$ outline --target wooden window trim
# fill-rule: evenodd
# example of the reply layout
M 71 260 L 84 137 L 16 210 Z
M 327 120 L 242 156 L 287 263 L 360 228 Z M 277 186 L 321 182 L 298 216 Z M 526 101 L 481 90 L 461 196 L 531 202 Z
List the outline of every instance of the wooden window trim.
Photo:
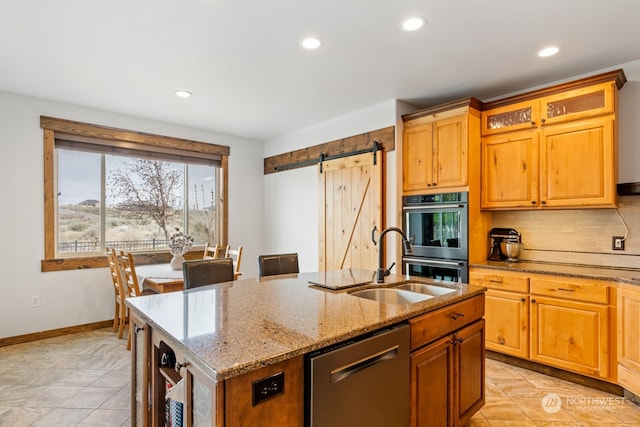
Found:
M 113 141 L 114 146 L 126 147 L 137 146 L 142 150 L 179 152 L 196 157 L 201 154 L 205 157 L 219 156 L 222 170 L 222 197 L 221 234 L 222 242 L 228 242 L 228 206 L 226 202 L 228 198 L 228 157 L 231 149 L 226 146 L 115 128 L 49 117 L 40 116 L 40 126 L 43 130 L 44 152 L 44 258 L 41 262 L 41 272 L 107 267 L 106 256 L 80 256 L 56 258 L 55 253 L 55 168 L 54 164 L 56 135 L 71 135 L 77 138 L 106 140 Z M 136 257 L 136 262 L 140 259 L 140 264 L 169 261 L 171 255 L 167 252 L 142 253 Z

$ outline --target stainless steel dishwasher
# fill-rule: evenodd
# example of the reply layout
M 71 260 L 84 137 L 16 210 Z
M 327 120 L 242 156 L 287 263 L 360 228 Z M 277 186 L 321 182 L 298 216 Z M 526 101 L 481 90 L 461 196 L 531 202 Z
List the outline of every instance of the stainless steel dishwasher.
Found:
M 409 357 L 409 325 L 404 324 L 373 333 L 361 339 L 350 341 L 308 354 L 305 359 L 306 391 L 306 426 L 311 427 L 377 427 L 400 427 L 409 425 L 409 378 L 410 374 Z

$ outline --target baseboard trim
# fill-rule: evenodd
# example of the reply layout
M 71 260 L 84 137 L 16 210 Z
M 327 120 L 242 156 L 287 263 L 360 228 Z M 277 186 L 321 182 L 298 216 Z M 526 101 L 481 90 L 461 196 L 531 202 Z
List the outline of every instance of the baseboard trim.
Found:
M 113 326 L 113 320 L 106 320 L 103 321 L 69 327 L 62 328 L 33 333 L 11 337 L 4 338 L 0 338 L 0 347 L 8 346 L 17 344 L 30 342 L 42 339 L 55 337 L 98 329 Z
M 486 350 L 486 357 L 490 359 L 496 360 L 544 374 L 592 388 L 610 393 L 619 396 L 623 396 L 624 390 L 621 386 L 602 380 L 597 379 L 545 365 L 492 351 Z

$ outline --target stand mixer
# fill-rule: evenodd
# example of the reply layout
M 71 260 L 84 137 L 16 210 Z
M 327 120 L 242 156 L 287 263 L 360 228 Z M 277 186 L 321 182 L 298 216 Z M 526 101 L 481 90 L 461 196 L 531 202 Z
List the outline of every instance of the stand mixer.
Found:
M 516 262 L 520 253 L 521 243 L 521 235 L 517 230 L 510 228 L 494 228 L 490 230 L 489 235 L 491 242 L 491 247 L 489 255 L 487 259 L 492 260 L 501 261 Z

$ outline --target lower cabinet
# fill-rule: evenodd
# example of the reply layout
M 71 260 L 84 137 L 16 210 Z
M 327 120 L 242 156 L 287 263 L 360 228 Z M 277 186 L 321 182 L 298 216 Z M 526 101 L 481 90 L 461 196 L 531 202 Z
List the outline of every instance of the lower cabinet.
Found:
M 130 333 L 132 338 L 131 353 L 132 367 L 131 374 L 131 406 L 132 410 L 131 417 L 131 426 L 145 426 L 149 425 L 149 413 L 150 379 L 149 375 L 150 369 L 149 362 L 150 336 L 151 338 L 150 329 L 147 324 L 130 312 Z
M 532 274 L 485 269 L 472 269 L 469 275 L 471 284 L 487 286 L 486 305 L 486 345 L 487 349 L 600 379 L 615 381 L 617 375 L 612 368 L 615 351 L 614 337 L 615 323 L 611 316 L 615 311 L 615 287 L 603 281 L 542 274 Z
M 410 321 L 412 328 L 411 379 L 411 426 L 463 426 L 484 405 L 485 387 L 484 355 L 485 345 L 483 312 L 484 308 L 484 298 L 480 296 L 425 315 Z M 447 334 L 427 343 L 413 338 L 423 336 L 421 328 L 443 331 L 442 324 L 446 325 Z
M 634 288 L 621 287 L 618 291 L 618 295 L 617 299 L 618 303 L 618 358 L 617 363 L 618 383 L 626 389 L 640 397 L 640 341 L 638 338 L 638 331 L 640 331 L 640 287 L 634 285 Z

